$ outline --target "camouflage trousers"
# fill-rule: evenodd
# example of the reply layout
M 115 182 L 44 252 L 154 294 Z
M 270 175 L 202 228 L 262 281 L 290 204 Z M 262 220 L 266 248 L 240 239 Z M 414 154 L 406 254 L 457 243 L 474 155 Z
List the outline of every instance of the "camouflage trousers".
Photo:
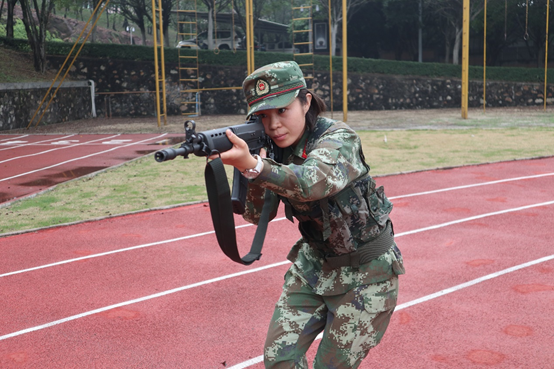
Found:
M 313 366 L 314 369 L 338 369 L 357 368 L 372 348 L 378 344 L 384 335 L 397 302 L 398 290 L 398 277 L 394 276 L 390 279 L 379 283 L 361 286 L 353 289 L 344 294 L 335 296 L 323 296 L 315 294 L 310 286 L 288 271 L 286 276 L 283 291 L 276 305 L 269 329 L 264 350 L 264 362 L 266 368 L 279 369 L 290 368 L 309 369 L 305 354 L 319 333 L 323 332 L 323 337 L 317 351 Z

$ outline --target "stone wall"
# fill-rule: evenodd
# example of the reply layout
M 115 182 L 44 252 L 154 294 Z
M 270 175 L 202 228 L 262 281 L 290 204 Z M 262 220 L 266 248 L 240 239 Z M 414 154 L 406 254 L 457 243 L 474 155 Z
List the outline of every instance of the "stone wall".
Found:
M 0 131 L 19 128 L 27 128 L 32 118 L 52 83 L 0 83 Z M 89 81 L 75 82 L 64 82 L 54 98 L 46 110 L 43 110 L 49 102 L 52 95 L 58 85 L 54 85 L 50 93 L 44 102 L 43 107 L 36 115 L 32 123 L 33 127 L 40 120 L 39 124 L 49 124 L 86 118 L 90 118 L 93 114 L 91 87 Z
M 457 79 L 449 79 L 349 73 L 348 110 L 378 110 L 449 108 L 461 107 L 461 81 Z M 99 115 L 126 116 L 156 115 L 154 67 L 153 63 L 82 58 L 74 65 L 71 75 L 73 79 L 89 79 L 95 81 L 97 85 L 96 105 Z M 510 106 L 541 106 L 543 102 L 543 85 L 539 83 L 487 82 L 487 106 L 493 107 Z M 201 92 L 201 114 L 245 114 L 246 108 L 241 89 L 234 90 L 206 91 Z M 247 74 L 246 67 L 200 66 L 201 88 L 240 87 Z M 166 87 L 168 115 L 180 114 L 179 80 L 178 65 L 166 63 Z M 329 72 L 316 72 L 312 88 L 330 105 Z M 469 107 L 482 107 L 483 81 L 471 81 L 469 87 Z M 342 110 L 342 73 L 336 71 L 333 75 L 333 104 L 335 110 Z M 548 104 L 553 102 L 554 85 L 548 85 Z M 182 79 L 190 78 L 194 74 L 192 69 L 182 71 Z M 51 66 L 58 67 L 63 58 L 50 58 Z
M 123 116 L 127 117 L 156 116 L 154 64 L 149 62 L 78 58 L 70 70 L 69 79 L 86 82 L 92 80 L 95 84 L 95 105 L 98 116 Z M 448 79 L 349 73 L 348 110 L 378 110 L 454 108 L 461 106 L 461 81 L 457 79 Z M 247 109 L 240 86 L 247 74 L 246 67 L 200 66 L 201 88 L 214 89 L 232 86 L 237 89 L 201 91 L 201 114 L 245 114 Z M 40 102 L 46 90 L 42 88 L 32 92 L 28 89 L 14 90 L 3 90 L 0 84 L 0 130 L 26 126 Z M 543 85 L 539 83 L 487 82 L 487 106 L 495 107 L 506 106 L 543 106 Z M 46 124 L 91 117 L 91 97 L 85 88 L 61 89 L 55 100 L 56 104 L 51 106 L 43 119 Z M 194 75 L 193 69 L 179 71 L 177 64 L 166 63 L 166 77 L 167 115 L 178 115 L 182 110 L 193 109 L 195 105 L 182 105 L 179 89 L 179 79 L 187 79 Z M 311 88 L 330 105 L 329 72 L 316 72 Z M 469 87 L 469 107 L 482 107 L 483 81 L 471 81 Z M 336 71 L 333 75 L 333 99 L 334 111 L 342 110 L 342 73 Z M 48 57 L 49 68 L 57 71 L 64 61 L 65 57 Z M 547 103 L 553 103 L 554 85 L 548 85 Z

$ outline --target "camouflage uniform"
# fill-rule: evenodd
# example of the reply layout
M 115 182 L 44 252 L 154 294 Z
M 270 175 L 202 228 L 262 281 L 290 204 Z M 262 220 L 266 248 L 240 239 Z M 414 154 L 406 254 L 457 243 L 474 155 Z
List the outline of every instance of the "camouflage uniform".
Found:
M 261 212 L 266 188 L 283 201 L 288 219 L 297 218 L 302 237 L 292 248 L 287 258 L 293 263 L 286 274 L 282 294 L 276 305 L 264 349 L 265 368 L 308 368 L 305 353 L 318 334 L 324 332 L 314 363 L 314 368 L 357 368 L 372 347 L 379 343 L 387 327 L 396 304 L 398 291 L 398 275 L 404 273 L 402 257 L 392 238 L 383 253 L 368 261 L 333 267 L 329 262 L 335 257 L 353 255 L 386 232 L 392 232 L 388 215 L 392 209 L 392 205 L 385 196 L 382 187 L 375 190 L 375 183 L 368 173 L 369 169 L 362 154 L 360 138 L 346 124 L 319 117 L 313 130 L 307 129 L 297 145 L 286 149 L 282 164 L 266 157 L 263 169 L 257 178 L 250 181 L 244 219 L 257 225 Z M 277 213 L 273 208 L 272 217 Z

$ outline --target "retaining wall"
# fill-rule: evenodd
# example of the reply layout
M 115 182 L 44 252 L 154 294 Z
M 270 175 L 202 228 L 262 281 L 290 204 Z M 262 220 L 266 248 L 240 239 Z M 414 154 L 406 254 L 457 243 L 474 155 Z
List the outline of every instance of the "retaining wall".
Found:
M 90 80 L 95 82 L 95 108 L 98 116 L 129 117 L 156 116 L 154 65 L 150 62 L 119 60 L 78 58 L 70 70 L 69 78 L 86 83 Z M 386 110 L 409 109 L 451 108 L 461 107 L 461 81 L 457 79 L 448 79 L 349 73 L 348 110 Z M 247 109 L 240 86 L 247 74 L 246 67 L 200 66 L 201 88 L 212 89 L 232 86 L 238 89 L 203 91 L 200 95 L 201 114 L 246 114 Z M 0 84 L 0 130 L 26 126 L 44 95 L 45 88 L 2 89 L 6 84 Z M 487 107 L 513 106 L 542 106 L 544 86 L 538 83 L 487 82 Z M 60 89 L 54 105 L 49 108 L 43 119 L 43 123 L 53 123 L 90 117 L 92 104 L 90 94 L 85 87 L 69 87 L 66 81 L 64 89 Z M 194 109 L 194 105 L 182 105 L 178 80 L 194 77 L 194 69 L 182 70 L 180 76 L 177 64 L 166 63 L 166 79 L 167 115 L 177 115 L 184 111 Z M 316 72 L 311 88 L 330 105 L 329 72 Z M 483 81 L 469 81 L 469 107 L 480 107 L 483 103 Z M 342 72 L 333 73 L 333 99 L 334 111 L 342 110 Z M 49 68 L 57 71 L 66 58 L 50 56 L 48 60 Z M 554 85 L 548 85 L 547 102 L 553 103 Z
M 43 109 L 35 113 L 51 84 L 46 82 L 32 83 L 0 83 L 0 131 L 19 128 L 26 128 L 33 118 L 33 126 L 40 120 L 40 124 L 48 124 L 93 117 L 93 101 L 91 91 L 90 82 L 84 81 L 68 82 L 62 84 L 46 110 L 45 108 L 58 85 L 54 85 L 43 105 Z

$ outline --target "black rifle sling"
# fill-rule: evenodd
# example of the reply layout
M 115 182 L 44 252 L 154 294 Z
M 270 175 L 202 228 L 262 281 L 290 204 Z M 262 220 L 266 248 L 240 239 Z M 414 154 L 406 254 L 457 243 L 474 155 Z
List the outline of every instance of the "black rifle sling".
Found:
M 235 226 L 231 198 L 230 190 L 224 166 L 220 158 L 207 162 L 205 170 L 205 178 L 210 210 L 215 231 L 218 242 L 221 249 L 231 260 L 245 265 L 249 265 L 255 261 L 260 259 L 264 240 L 269 220 L 269 215 L 277 198 L 271 195 L 270 191 L 266 190 L 265 196 L 265 200 L 261 215 L 251 248 L 249 253 L 242 258 L 240 257 L 236 240 Z

